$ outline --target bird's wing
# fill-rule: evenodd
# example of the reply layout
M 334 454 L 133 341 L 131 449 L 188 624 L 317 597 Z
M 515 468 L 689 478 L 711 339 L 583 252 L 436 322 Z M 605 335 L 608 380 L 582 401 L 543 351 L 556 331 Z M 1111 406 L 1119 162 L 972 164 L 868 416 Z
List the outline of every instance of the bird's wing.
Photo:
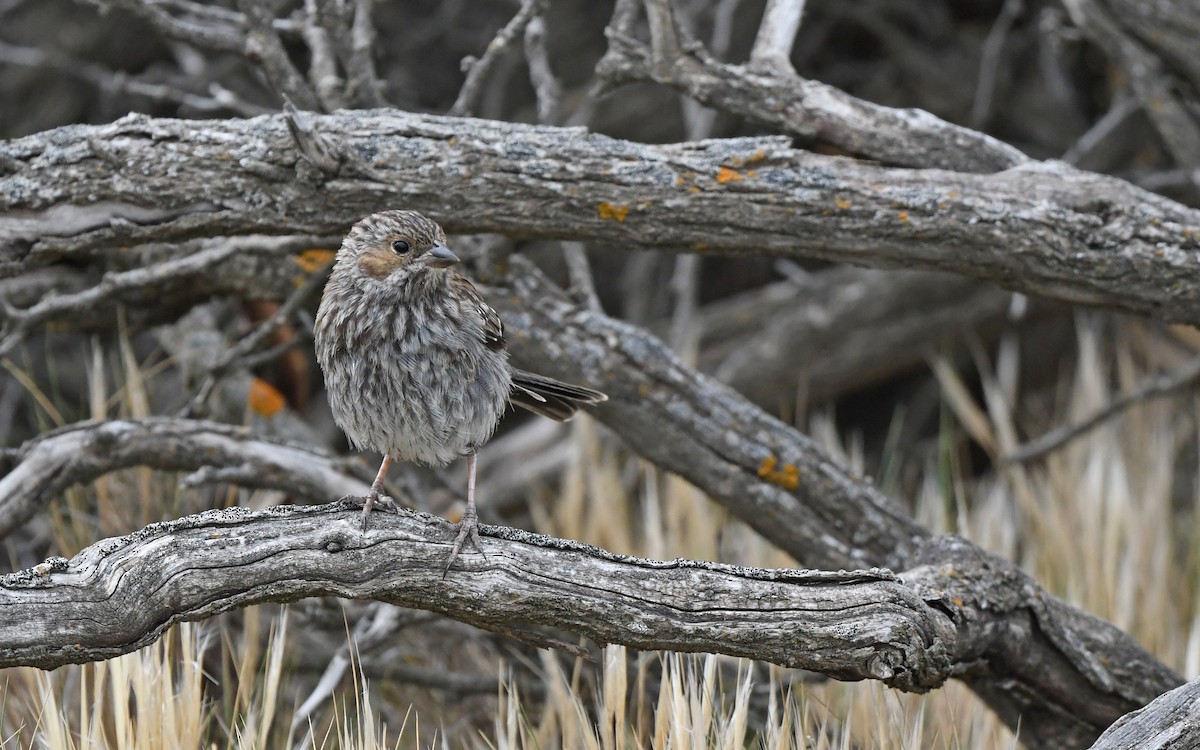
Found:
M 479 306 L 479 311 L 484 321 L 484 328 L 483 333 L 485 346 L 494 351 L 499 351 L 505 349 L 506 345 L 503 322 L 497 312 L 480 299 Z
M 486 303 L 482 296 L 470 281 L 460 275 L 456 275 L 452 282 L 458 289 L 463 298 L 468 299 L 480 316 L 483 325 L 482 332 L 483 344 L 492 351 L 500 351 L 506 348 L 506 343 L 503 323 L 498 313 Z

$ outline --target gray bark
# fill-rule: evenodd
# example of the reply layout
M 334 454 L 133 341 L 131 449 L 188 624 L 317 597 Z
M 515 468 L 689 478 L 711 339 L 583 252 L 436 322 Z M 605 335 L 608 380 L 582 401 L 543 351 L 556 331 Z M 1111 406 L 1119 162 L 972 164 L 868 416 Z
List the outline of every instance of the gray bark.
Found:
M 160 418 L 141 420 L 117 420 L 78 423 L 43 434 L 23 445 L 12 457 L 17 464 L 0 479 L 0 538 L 20 527 L 66 489 L 119 469 L 142 465 L 164 470 L 201 472 L 191 477 L 194 484 L 216 481 L 234 482 L 249 487 L 281 488 L 304 500 L 324 501 L 347 494 L 366 495 L 371 480 L 355 476 L 348 463 L 313 447 L 270 441 L 250 434 L 245 428 L 213 422 Z
M 256 513 L 239 508 L 212 511 L 150 526 L 130 536 L 96 543 L 70 561 L 57 557 L 38 567 L 0 577 L 0 667 L 27 665 L 47 668 L 113 657 L 151 643 L 176 621 L 200 619 L 253 603 L 323 596 L 378 600 L 438 612 L 481 627 L 509 631 L 522 625 L 543 625 L 634 648 L 724 653 L 819 671 L 843 679 L 879 679 L 901 689 L 923 691 L 938 686 L 951 674 L 946 645 L 954 640 L 949 621 L 886 571 L 836 572 L 752 569 L 683 560 L 661 562 L 614 555 L 580 544 L 509 529 L 484 527 L 487 558 L 470 551 L 444 579 L 443 569 L 453 534 L 444 520 L 421 513 L 378 513 L 364 535 L 357 506 L 329 505 L 304 507 L 278 506 Z
M 722 653 L 812 670 L 844 680 L 876 679 L 899 689 L 923 692 L 958 674 L 995 702 L 1022 712 L 1022 738 L 1032 746 L 1082 747 L 1097 735 L 1096 723 L 1137 706 L 1148 684 L 1178 679 L 1160 667 L 1142 675 L 1122 670 L 1126 637 L 1110 626 L 1063 629 L 1090 619 L 1044 593 L 1007 563 L 952 537 L 930 541 L 918 566 L 898 577 L 885 570 L 834 572 L 754 569 L 687 560 L 651 561 L 611 554 L 589 546 L 502 527 L 483 527 L 486 558 L 472 550 L 444 579 L 443 564 L 454 532 L 438 517 L 405 511 L 376 514 L 364 534 L 357 505 L 334 504 L 304 507 L 279 506 L 255 513 L 241 508 L 211 511 L 147 527 L 129 536 L 101 541 L 69 560 L 56 557 L 34 568 L 0 577 L 0 667 L 24 665 L 45 668 L 108 658 L 146 646 L 177 621 L 201 619 L 248 604 L 321 596 L 376 600 L 437 612 L 480 627 L 510 633 L 530 625 L 548 626 L 603 643 L 619 643 L 635 648 Z M 1052 691 L 1062 693 L 1052 703 L 1042 701 Z
M 1091 748 L 1093 750 L 1191 750 L 1200 746 L 1200 679 L 1197 679 L 1164 694 L 1146 706 L 1123 717 L 1106 730 Z
M 338 233 L 363 214 L 399 204 L 429 213 L 453 231 L 601 240 L 619 245 L 686 247 L 697 252 L 754 252 L 867 264 L 943 270 L 1070 302 L 1118 307 L 1171 321 L 1200 322 L 1200 212 L 1109 177 L 1081 172 L 1060 163 L 1030 163 L 990 175 L 890 168 L 794 150 L 781 138 L 732 139 L 659 146 L 617 140 L 579 130 L 376 111 L 311 116 L 312 124 L 341 160 L 337 175 L 327 175 L 300 154 L 282 115 L 223 121 L 179 121 L 130 116 L 104 126 L 71 126 L 9 142 L 0 148 L 7 174 L 0 178 L 0 275 L 12 276 L 64 258 L 88 262 L 118 246 L 207 235 L 266 233 Z

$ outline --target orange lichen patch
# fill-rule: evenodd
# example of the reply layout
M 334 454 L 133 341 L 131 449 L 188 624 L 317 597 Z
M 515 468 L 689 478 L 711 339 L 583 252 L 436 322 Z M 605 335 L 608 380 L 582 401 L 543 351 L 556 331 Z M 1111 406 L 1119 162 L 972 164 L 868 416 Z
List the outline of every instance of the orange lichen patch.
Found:
M 960 597 L 954 596 L 952 600 L 957 607 L 964 607 L 964 600 Z
M 761 149 L 758 149 L 747 157 L 732 157 L 728 159 L 728 162 L 735 167 L 743 166 L 764 160 L 766 156 L 765 152 Z
M 790 490 L 797 489 L 799 482 L 799 468 L 793 464 L 784 464 L 780 469 L 777 457 L 772 455 L 763 460 L 757 472 L 759 477 Z
M 897 214 L 900 220 L 903 224 L 909 224 L 910 222 L 908 213 L 905 211 L 901 211 Z
M 271 417 L 280 411 L 286 404 L 285 397 L 273 386 L 260 378 L 256 378 L 251 382 L 247 399 L 249 408 L 256 414 L 266 417 Z
M 845 210 L 850 208 L 853 204 L 852 200 L 845 197 L 839 196 L 835 198 L 835 205 L 837 209 L 841 210 Z
M 765 478 L 774 473 L 779 460 L 774 455 L 770 455 L 761 462 L 758 472 L 758 474 L 761 478 Z
M 334 251 L 323 248 L 312 248 L 305 250 L 294 256 L 293 260 L 306 272 L 310 274 L 315 272 L 321 268 L 333 258 L 335 254 Z
M 601 202 L 598 207 L 598 213 L 601 219 L 614 219 L 620 222 L 624 222 L 629 212 L 629 207 L 626 205 L 616 205 L 605 202 Z
M 719 184 L 725 184 L 731 182 L 740 181 L 745 178 L 735 170 L 728 167 L 723 166 L 719 168 L 716 179 Z

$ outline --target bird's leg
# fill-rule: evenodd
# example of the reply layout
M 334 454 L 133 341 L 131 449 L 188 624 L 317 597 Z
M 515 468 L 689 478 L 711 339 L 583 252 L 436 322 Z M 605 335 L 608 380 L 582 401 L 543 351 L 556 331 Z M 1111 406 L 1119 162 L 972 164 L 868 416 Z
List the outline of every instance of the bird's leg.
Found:
M 385 453 L 370 492 L 365 498 L 361 498 L 363 506 L 362 529 L 364 533 L 367 529 L 369 515 L 376 503 L 390 507 L 395 507 L 394 502 L 387 496 L 383 494 L 383 483 L 392 460 L 390 456 Z
M 476 473 L 476 454 L 472 453 L 466 456 L 467 464 L 467 493 L 466 508 L 458 525 L 458 533 L 454 541 L 451 553 L 444 570 L 444 576 L 458 556 L 466 539 L 469 537 L 474 547 L 486 558 L 481 545 L 478 530 L 478 522 L 475 495 Z

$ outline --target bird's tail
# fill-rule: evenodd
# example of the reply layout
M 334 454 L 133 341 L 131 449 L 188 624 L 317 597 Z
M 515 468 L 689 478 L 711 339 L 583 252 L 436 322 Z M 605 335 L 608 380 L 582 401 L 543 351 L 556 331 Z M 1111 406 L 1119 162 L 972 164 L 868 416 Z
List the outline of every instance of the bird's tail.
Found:
M 511 402 L 537 414 L 559 421 L 566 421 L 573 417 L 580 406 L 595 404 L 607 400 L 607 396 L 601 392 L 580 386 L 565 383 L 546 377 L 520 370 L 514 370 L 512 379 L 513 385 L 510 395 Z

